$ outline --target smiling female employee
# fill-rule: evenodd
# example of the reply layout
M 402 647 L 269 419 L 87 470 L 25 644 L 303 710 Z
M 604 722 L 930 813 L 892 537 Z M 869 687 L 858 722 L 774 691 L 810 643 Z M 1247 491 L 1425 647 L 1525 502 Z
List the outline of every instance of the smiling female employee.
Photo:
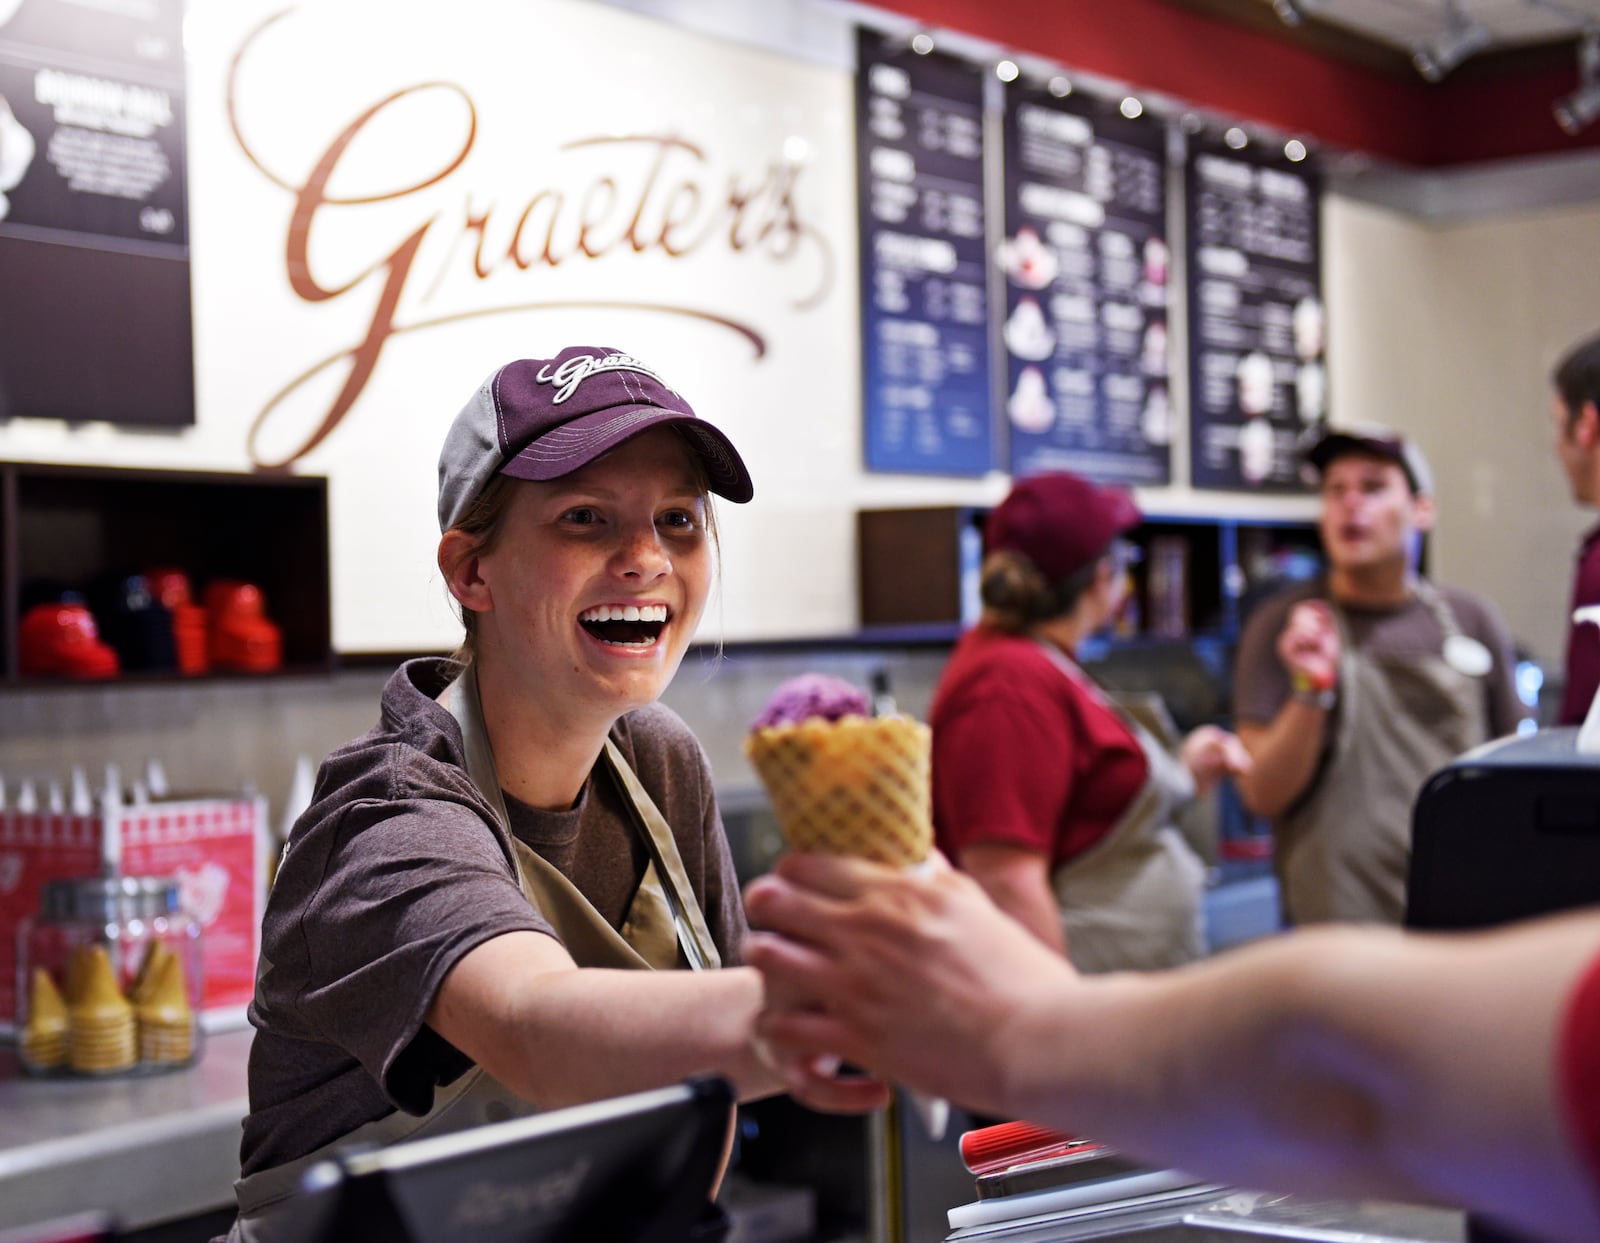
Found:
M 378 725 L 324 761 L 311 806 L 294 827 L 267 909 L 255 1001 L 236 1240 L 260 1238 L 303 1168 L 336 1142 L 389 1142 L 673 1083 L 700 1072 L 725 1074 L 747 1099 L 778 1087 L 752 1046 L 751 1024 L 762 997 L 751 969 L 641 972 L 640 968 L 718 968 L 733 959 L 746 925 L 704 753 L 680 719 L 655 702 L 675 672 L 707 600 L 714 556 L 708 491 L 745 503 L 753 486 L 733 445 L 642 363 L 613 349 L 569 347 L 550 360 L 516 360 L 491 375 L 453 422 L 439 460 L 439 566 L 467 626 L 460 658 L 407 661 L 385 686 Z

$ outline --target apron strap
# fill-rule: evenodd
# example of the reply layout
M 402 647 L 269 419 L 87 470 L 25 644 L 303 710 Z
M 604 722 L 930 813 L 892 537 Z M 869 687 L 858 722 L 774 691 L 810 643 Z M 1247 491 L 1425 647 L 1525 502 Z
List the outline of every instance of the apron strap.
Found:
M 635 824 L 649 850 L 657 872 L 662 895 L 670 911 L 680 945 L 691 967 L 700 970 L 721 967 L 721 960 L 699 904 L 695 899 L 673 834 L 664 817 L 613 741 L 608 736 L 604 748 L 604 755 L 632 813 Z

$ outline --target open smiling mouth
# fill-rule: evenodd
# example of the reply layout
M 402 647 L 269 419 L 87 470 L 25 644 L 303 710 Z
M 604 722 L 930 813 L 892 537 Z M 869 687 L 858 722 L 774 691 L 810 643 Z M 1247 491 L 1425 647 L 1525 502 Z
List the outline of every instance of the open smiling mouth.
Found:
M 644 648 L 654 645 L 668 620 L 668 611 L 665 605 L 628 606 L 602 605 L 584 611 L 579 618 L 580 623 L 589 634 L 609 645 Z

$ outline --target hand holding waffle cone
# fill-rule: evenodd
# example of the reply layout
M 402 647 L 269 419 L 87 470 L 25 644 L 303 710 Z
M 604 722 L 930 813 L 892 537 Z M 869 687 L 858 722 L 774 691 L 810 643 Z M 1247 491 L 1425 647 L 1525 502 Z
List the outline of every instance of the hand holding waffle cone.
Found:
M 900 715 L 872 716 L 869 697 L 845 681 L 825 675 L 806 674 L 780 684 L 745 740 L 745 751 L 765 787 L 780 828 L 791 850 L 840 854 L 906 868 L 922 864 L 932 851 L 931 792 L 931 730 L 924 724 Z M 912 1099 L 926 1130 L 935 1141 L 942 1137 L 948 1121 L 948 1101 L 912 1093 Z

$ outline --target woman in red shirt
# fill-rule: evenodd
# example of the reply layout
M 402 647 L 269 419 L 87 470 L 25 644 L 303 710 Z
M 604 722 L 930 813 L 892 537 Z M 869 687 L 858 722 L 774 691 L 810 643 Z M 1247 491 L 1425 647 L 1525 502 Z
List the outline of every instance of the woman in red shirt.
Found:
M 1066 473 L 1048 473 L 1021 480 L 987 519 L 981 590 L 985 608 L 981 622 L 961 639 L 941 679 L 932 705 L 934 818 L 939 847 L 1003 908 L 1083 970 L 1152 969 L 1192 960 L 1205 952 L 1201 906 L 1204 866 L 1170 823 L 1176 809 L 1249 761 L 1235 737 L 1210 725 L 1190 733 L 1175 756 L 1104 693 L 1075 660 L 1082 641 L 1114 619 L 1127 600 L 1131 545 L 1121 538 L 1139 524 L 1140 512 L 1127 494 Z

